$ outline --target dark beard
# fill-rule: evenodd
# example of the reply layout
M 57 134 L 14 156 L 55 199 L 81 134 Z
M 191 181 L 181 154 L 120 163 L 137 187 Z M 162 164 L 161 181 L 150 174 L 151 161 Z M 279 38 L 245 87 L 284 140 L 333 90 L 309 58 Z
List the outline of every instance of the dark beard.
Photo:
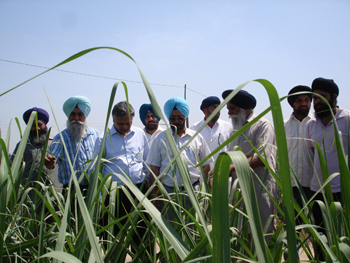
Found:
M 38 131 L 39 138 L 37 135 L 37 131 L 31 131 L 29 137 L 29 141 L 34 145 L 41 144 L 39 145 L 44 145 L 44 144 L 46 140 L 48 129 L 46 125 L 45 128 Z
M 182 132 L 184 130 L 185 126 L 185 122 L 182 123 L 184 124 L 171 124 L 171 129 L 172 127 L 173 132 L 175 132 L 175 129 L 177 133 Z M 176 127 L 176 128 L 174 127 L 175 125 Z
M 146 124 L 148 125 L 145 125 L 146 130 L 153 131 L 157 129 L 158 128 L 158 124 L 153 122 L 149 122 L 149 123 Z
M 326 103 L 316 103 L 318 104 L 314 105 L 315 113 L 316 117 L 319 118 L 324 118 L 329 116 L 330 114 L 331 116 L 331 111 Z M 328 101 L 332 110 L 333 109 L 335 108 L 335 103 L 332 101 Z

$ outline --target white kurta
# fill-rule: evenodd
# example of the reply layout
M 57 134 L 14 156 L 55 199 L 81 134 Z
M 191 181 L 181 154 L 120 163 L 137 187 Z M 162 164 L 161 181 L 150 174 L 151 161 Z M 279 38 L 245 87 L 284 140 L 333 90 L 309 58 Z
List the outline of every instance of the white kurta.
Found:
M 276 156 L 275 137 L 274 130 L 270 122 L 266 118 L 261 118 L 243 133 L 247 138 L 247 139 L 241 134 L 236 141 L 235 139 L 236 145 L 241 147 L 243 153 L 248 157 L 253 156 L 251 155 L 257 156 L 248 142 L 248 140 L 253 144 L 261 155 L 266 158 L 271 168 L 275 170 L 276 165 L 275 154 Z M 270 174 L 265 166 L 260 166 L 253 169 L 256 175 L 252 174 L 259 207 L 259 211 L 263 227 L 265 226 L 270 216 L 271 215 L 276 214 L 276 208 L 265 190 L 257 179 L 256 176 L 263 182 L 266 188 L 275 199 L 277 198 L 277 193 L 276 182 L 272 175 Z M 274 230 L 274 222 L 273 219 L 269 227 L 267 233 L 272 233 Z M 247 122 L 251 122 L 257 115 L 252 113 L 248 118 Z M 236 179 L 236 174 L 233 172 L 233 179 Z M 230 149 L 233 149 L 234 145 L 230 144 Z
M 290 164 L 296 175 L 300 183 L 304 187 L 310 187 L 313 172 L 313 168 L 311 160 L 313 160 L 313 152 L 306 146 L 305 135 L 305 127 L 306 123 L 310 120 L 309 116 L 305 117 L 301 122 L 292 113 L 289 119 L 285 124 L 285 128 L 287 143 Z M 292 187 L 296 186 L 294 180 L 292 180 Z
M 211 152 L 213 151 L 224 142 L 229 138 L 232 133 L 232 124 L 228 122 L 218 119 L 217 121 L 212 128 L 211 128 L 207 125 L 202 129 L 200 133 L 206 141 Z M 210 164 L 212 170 L 214 167 L 214 165 L 218 155 L 222 152 L 228 151 L 228 150 L 227 146 L 226 146 L 213 156 L 214 160 L 215 161 Z M 205 121 L 204 118 L 203 120 L 193 124 L 190 128 L 191 129 L 197 131 L 202 125 Z

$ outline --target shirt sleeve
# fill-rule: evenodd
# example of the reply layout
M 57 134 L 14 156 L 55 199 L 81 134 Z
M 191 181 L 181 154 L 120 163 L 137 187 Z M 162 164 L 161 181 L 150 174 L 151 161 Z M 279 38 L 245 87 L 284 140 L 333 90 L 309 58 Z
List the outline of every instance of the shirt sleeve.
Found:
M 160 146 L 162 142 L 161 137 L 162 136 L 157 136 L 153 141 L 149 150 L 146 161 L 147 164 L 152 165 L 157 167 L 161 167 L 161 155 Z
M 306 123 L 305 128 L 305 142 L 307 147 L 309 148 L 313 148 L 314 146 L 311 140 L 310 141 L 311 137 L 310 133 L 309 130 L 310 132 L 310 127 L 311 121 L 310 121 Z

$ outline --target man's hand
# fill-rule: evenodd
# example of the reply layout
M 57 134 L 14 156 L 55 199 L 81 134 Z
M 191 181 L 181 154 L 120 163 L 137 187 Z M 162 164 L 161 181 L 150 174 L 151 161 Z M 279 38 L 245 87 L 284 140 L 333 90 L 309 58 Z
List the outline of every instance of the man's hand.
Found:
M 56 165 L 56 159 L 55 157 L 51 155 L 47 155 L 45 158 L 45 162 L 44 163 L 46 168 L 49 169 L 54 169 Z

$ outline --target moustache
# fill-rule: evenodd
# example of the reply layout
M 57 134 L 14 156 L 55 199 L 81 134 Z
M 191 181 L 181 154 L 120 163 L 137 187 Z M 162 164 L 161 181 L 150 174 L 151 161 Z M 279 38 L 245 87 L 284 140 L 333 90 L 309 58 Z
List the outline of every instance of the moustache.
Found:
M 78 120 L 73 120 L 69 123 L 72 124 L 84 125 L 84 122 L 82 122 Z

